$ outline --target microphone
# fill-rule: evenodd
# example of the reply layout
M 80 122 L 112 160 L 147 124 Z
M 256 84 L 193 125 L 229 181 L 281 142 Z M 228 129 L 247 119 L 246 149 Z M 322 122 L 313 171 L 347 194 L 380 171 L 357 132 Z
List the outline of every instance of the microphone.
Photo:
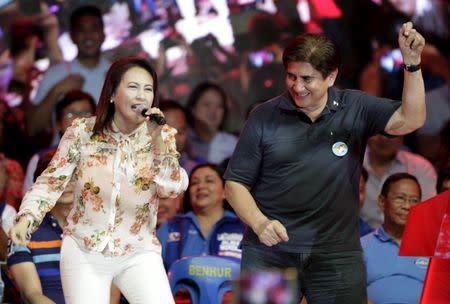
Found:
M 142 104 L 135 106 L 134 108 L 137 113 L 144 117 L 149 117 L 149 120 L 159 125 L 163 125 L 166 124 L 166 120 L 165 119 L 162 115 L 154 113 L 150 114 L 147 114 L 148 108 L 144 105 L 140 105 Z

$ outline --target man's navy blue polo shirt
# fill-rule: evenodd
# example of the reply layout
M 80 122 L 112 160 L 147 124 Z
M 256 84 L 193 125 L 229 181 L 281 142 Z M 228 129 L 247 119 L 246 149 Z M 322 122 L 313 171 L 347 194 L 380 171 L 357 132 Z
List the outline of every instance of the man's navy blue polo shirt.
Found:
M 270 218 L 279 220 L 287 229 L 289 241 L 275 245 L 277 249 L 290 252 L 330 252 L 360 250 L 358 227 L 358 207 L 359 193 L 358 186 L 363 157 L 367 140 L 370 136 L 383 131 L 389 119 L 400 103 L 396 101 L 374 97 L 359 91 L 329 88 L 327 106 L 314 124 L 293 102 L 287 92 L 257 107 L 249 117 L 224 176 L 226 180 L 232 180 L 248 186 L 261 211 Z M 244 237 L 244 244 L 262 245 L 252 230 L 248 229 Z

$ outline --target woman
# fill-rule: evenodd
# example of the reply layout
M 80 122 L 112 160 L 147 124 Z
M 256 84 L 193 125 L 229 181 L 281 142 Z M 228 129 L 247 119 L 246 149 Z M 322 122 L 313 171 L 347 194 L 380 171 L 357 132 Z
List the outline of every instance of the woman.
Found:
M 18 214 L 18 221 L 11 231 L 12 241 L 20 246 L 26 244 L 27 235 L 37 227 L 44 216 L 53 206 L 69 181 L 74 180 L 75 202 L 67 218 L 61 252 L 61 277 L 66 304 L 109 303 L 110 286 L 114 282 L 131 303 L 174 303 L 160 254 L 161 246 L 155 235 L 156 216 L 159 197 L 176 196 L 187 188 L 187 174 L 178 164 L 178 153 L 175 147 L 175 130 L 166 125 L 158 126 L 139 113 L 142 106 L 149 108 L 156 105 L 157 87 L 157 75 L 146 60 L 134 57 L 125 57 L 114 62 L 107 73 L 95 117 L 77 119 L 65 133 L 50 164 L 25 196 Z M 146 112 L 162 115 L 156 107 Z
M 237 143 L 237 138 L 229 133 L 222 131 L 227 112 L 227 97 L 225 91 L 219 86 L 213 83 L 208 82 L 204 82 L 195 87 L 188 99 L 187 106 L 189 117 L 188 141 L 193 157 L 201 158 L 211 163 L 220 164 L 231 156 Z
M 157 235 L 162 244 L 164 262 L 168 270 L 172 263 L 181 258 L 187 256 L 212 255 L 227 256 L 241 259 L 241 254 L 240 245 L 245 227 L 233 212 L 226 210 L 224 206 L 224 181 L 222 178 L 222 171 L 218 166 L 211 164 L 202 164 L 194 168 L 191 174 L 190 183 L 185 200 L 185 209 L 186 213 L 178 215 L 173 219 L 162 224 L 158 230 Z M 170 243 L 168 240 L 170 236 Z

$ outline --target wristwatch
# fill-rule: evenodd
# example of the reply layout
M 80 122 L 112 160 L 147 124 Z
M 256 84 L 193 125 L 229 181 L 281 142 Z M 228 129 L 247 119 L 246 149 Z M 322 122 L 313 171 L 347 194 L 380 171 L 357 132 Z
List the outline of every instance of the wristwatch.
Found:
M 404 64 L 404 69 L 409 72 L 413 72 L 417 71 L 421 69 L 421 65 L 419 64 L 414 65 L 412 64 Z

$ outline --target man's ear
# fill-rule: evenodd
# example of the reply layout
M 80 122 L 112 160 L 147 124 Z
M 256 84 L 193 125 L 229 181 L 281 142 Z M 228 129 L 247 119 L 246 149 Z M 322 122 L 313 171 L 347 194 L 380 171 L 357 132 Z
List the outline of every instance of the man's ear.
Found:
M 338 70 L 337 68 L 329 74 L 327 78 L 328 82 L 328 87 L 332 87 L 334 84 L 336 80 L 338 74 Z
M 386 205 L 386 197 L 384 195 L 380 194 L 378 197 L 378 205 L 383 212 L 384 212 Z

